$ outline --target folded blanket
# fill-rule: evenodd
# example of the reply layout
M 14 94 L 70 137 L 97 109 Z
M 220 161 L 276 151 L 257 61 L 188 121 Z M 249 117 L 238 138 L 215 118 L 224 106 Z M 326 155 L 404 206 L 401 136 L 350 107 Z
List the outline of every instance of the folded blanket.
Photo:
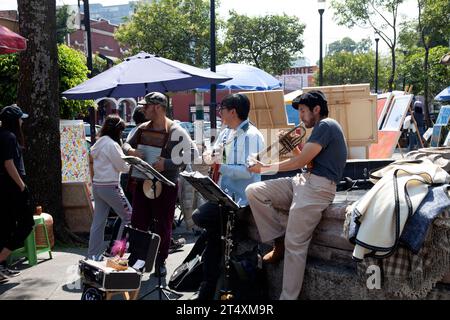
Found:
M 433 187 L 430 188 L 426 196 L 416 211 L 407 221 L 400 239 L 401 242 L 407 246 L 413 253 L 417 254 L 422 246 L 428 231 L 430 225 L 435 218 L 445 209 L 450 207 L 450 199 L 447 191 L 450 185 L 443 185 L 445 186 Z
M 395 250 L 407 219 L 412 216 L 428 192 L 428 187 L 433 184 L 440 183 L 448 183 L 450 178 L 449 174 L 428 160 L 417 161 L 397 161 L 376 172 L 373 176 L 381 179 L 363 197 L 353 204 L 350 210 L 352 216 L 350 226 L 349 240 L 356 245 L 353 254 L 353 259 L 360 261 L 366 257 L 386 258 L 392 254 Z

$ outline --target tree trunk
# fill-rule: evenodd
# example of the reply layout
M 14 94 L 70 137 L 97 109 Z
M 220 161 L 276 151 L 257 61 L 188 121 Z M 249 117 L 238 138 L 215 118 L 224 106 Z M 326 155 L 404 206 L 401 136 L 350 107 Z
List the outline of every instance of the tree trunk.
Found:
M 56 5 L 54 0 L 18 0 L 19 26 L 21 35 L 28 39 L 27 50 L 20 54 L 19 67 L 18 104 L 31 116 L 24 123 L 24 132 L 26 147 L 24 154 L 25 165 L 27 174 L 26 181 L 32 194 L 32 200 L 35 205 L 41 205 L 44 211 L 52 215 L 54 219 L 56 236 L 64 240 L 63 226 L 65 221 L 62 208 L 61 161 L 60 149 L 58 87 L 59 83 L 58 72 L 56 36 Z
M 424 68 L 424 109 L 424 116 L 427 126 L 427 127 L 431 127 L 432 125 L 429 113 L 429 69 L 429 48 L 426 44 L 425 47 Z
M 391 92 L 393 91 L 393 86 L 395 77 L 396 67 L 396 59 L 395 50 L 395 46 L 392 46 L 391 49 L 391 72 L 388 81 L 388 91 Z

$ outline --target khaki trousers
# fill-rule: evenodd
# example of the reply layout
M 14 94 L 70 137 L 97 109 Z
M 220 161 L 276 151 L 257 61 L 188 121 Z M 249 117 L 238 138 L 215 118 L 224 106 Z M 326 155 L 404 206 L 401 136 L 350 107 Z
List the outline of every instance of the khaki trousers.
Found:
M 283 178 L 259 182 L 249 185 L 246 189 L 246 194 L 262 241 L 267 242 L 285 235 L 285 249 L 282 292 L 279 300 L 297 300 L 300 293 L 304 275 L 308 248 L 314 230 L 320 221 L 324 210 L 332 203 L 336 190 L 335 182 L 310 173 L 304 173 L 291 178 Z

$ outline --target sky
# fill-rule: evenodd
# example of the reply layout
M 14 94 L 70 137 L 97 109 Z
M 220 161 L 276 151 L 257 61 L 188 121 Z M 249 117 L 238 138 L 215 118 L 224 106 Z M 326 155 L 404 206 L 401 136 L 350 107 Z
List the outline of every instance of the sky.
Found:
M 269 14 L 280 14 L 295 15 L 306 25 L 303 36 L 304 42 L 303 56 L 307 58 L 311 64 L 315 64 L 319 58 L 319 41 L 320 27 L 317 0 L 221 0 L 219 9 L 217 14 L 223 18 L 227 18 L 229 10 L 235 10 L 239 13 L 254 16 Z M 337 25 L 333 19 L 333 13 L 328 0 L 327 0 L 326 7 L 323 17 L 323 31 L 324 53 L 328 44 L 341 39 L 347 36 L 356 41 L 369 37 L 374 38 L 373 31 L 357 27 L 350 29 Z M 416 1 L 412 0 L 406 0 L 399 10 L 401 16 L 412 18 L 417 17 L 417 8 Z M 17 0 L 0 0 L 0 10 L 17 9 Z M 128 0 L 90 0 L 90 4 L 99 3 L 103 5 L 115 5 L 128 3 Z M 77 0 L 56 0 L 57 5 L 68 4 L 78 4 Z M 379 51 L 383 53 L 388 53 L 388 48 L 380 39 L 379 44 Z

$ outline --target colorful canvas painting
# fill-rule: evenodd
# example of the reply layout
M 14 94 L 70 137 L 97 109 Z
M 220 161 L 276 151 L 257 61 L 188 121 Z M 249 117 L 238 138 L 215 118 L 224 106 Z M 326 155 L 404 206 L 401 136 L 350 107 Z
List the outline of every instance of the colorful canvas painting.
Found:
M 79 120 L 62 120 L 60 123 L 61 149 L 62 171 L 62 182 L 90 182 L 89 163 L 88 151 L 86 145 L 85 133 L 83 121 Z
M 376 144 L 372 144 L 369 148 L 369 159 L 388 159 L 392 157 L 394 151 L 400 137 L 401 133 L 400 131 L 378 131 L 378 141 Z

